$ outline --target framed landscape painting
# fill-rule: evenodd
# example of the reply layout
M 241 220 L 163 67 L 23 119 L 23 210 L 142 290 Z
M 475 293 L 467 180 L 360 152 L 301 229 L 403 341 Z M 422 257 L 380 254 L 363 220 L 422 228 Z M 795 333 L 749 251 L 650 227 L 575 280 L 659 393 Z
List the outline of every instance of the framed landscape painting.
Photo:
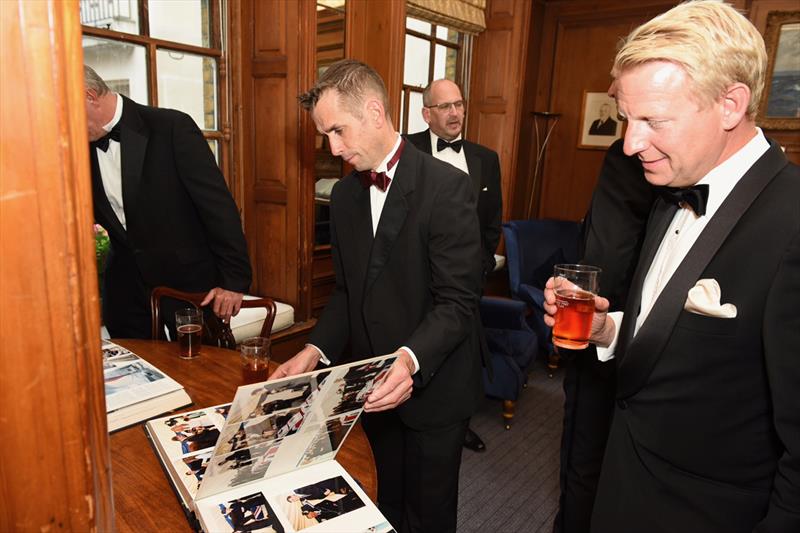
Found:
M 800 11 L 776 11 L 769 13 L 764 35 L 768 56 L 767 80 L 759 109 L 758 125 L 767 129 L 800 129 Z

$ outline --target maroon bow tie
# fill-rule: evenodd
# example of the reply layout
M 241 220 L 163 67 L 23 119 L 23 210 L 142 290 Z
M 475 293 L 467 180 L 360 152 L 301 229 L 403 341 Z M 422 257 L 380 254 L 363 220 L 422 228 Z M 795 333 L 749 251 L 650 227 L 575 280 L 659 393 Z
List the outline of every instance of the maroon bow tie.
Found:
M 384 172 L 377 172 L 373 170 L 366 170 L 358 173 L 359 177 L 364 188 L 368 188 L 373 185 L 374 185 L 383 192 L 385 192 L 391 182 L 391 178 Z M 401 142 L 394 154 L 387 164 L 387 171 L 389 170 L 398 162 L 404 148 L 405 140 L 401 138 Z

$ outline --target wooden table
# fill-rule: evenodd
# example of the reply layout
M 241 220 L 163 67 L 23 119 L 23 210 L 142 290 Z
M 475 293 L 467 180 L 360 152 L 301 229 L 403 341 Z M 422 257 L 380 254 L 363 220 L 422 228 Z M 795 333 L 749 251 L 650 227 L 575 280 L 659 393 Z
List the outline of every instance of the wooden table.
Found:
M 141 423 L 110 434 L 110 444 L 116 525 L 117 531 L 154 531 L 187 532 L 191 529 L 177 497 L 150 444 Z M 154 365 L 182 384 L 195 404 L 179 411 L 187 411 L 232 401 L 241 380 L 238 352 L 206 346 L 202 346 L 202 355 L 193 361 L 178 358 L 176 344 L 162 341 L 134 340 L 113 340 Z M 337 460 L 363 487 L 368 496 L 375 502 L 377 494 L 377 477 L 371 448 L 359 423 L 354 427 L 337 456 Z

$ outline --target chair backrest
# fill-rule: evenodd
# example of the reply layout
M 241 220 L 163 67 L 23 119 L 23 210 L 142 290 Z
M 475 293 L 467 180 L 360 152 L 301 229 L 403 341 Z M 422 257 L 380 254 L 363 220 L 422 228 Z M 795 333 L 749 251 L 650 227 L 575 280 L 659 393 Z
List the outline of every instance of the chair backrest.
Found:
M 200 308 L 200 304 L 204 299 L 207 293 L 193 293 L 176 290 L 169 287 L 160 286 L 153 289 L 150 300 L 151 312 L 151 335 L 153 339 L 159 339 L 163 337 L 164 324 L 161 315 L 161 298 L 166 297 L 186 302 L 196 308 Z M 203 343 L 230 349 L 236 349 L 236 341 L 228 323 L 224 323 L 212 313 L 204 313 L 204 324 Z M 277 310 L 276 303 L 270 298 L 264 297 L 253 299 L 244 299 L 241 304 L 242 308 L 264 307 L 268 310 L 261 329 L 260 336 L 270 338 L 272 328 Z
M 522 220 L 510 221 L 502 225 L 505 240 L 510 289 L 513 297 L 518 298 L 520 284 L 530 285 L 542 289 L 547 279 L 552 275 L 553 265 L 560 263 L 576 263 L 579 259 L 581 225 L 577 222 L 541 219 L 543 220 Z

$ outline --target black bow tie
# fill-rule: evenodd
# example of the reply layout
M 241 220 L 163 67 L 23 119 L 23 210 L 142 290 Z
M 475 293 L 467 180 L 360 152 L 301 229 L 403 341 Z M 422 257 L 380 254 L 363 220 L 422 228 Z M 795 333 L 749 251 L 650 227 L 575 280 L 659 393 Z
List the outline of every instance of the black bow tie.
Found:
M 437 144 L 437 152 L 441 151 L 449 147 L 453 150 L 458 153 L 461 151 L 462 145 L 462 140 L 458 140 L 450 142 L 438 137 Z
M 120 132 L 119 125 L 116 125 L 112 130 L 102 137 L 90 143 L 93 148 L 98 148 L 105 152 L 108 150 L 110 140 L 114 140 L 120 143 Z
M 669 203 L 677 205 L 685 204 L 690 206 L 698 217 L 706 214 L 706 206 L 710 187 L 706 184 L 692 186 L 685 188 L 659 187 L 659 193 L 663 199 Z

